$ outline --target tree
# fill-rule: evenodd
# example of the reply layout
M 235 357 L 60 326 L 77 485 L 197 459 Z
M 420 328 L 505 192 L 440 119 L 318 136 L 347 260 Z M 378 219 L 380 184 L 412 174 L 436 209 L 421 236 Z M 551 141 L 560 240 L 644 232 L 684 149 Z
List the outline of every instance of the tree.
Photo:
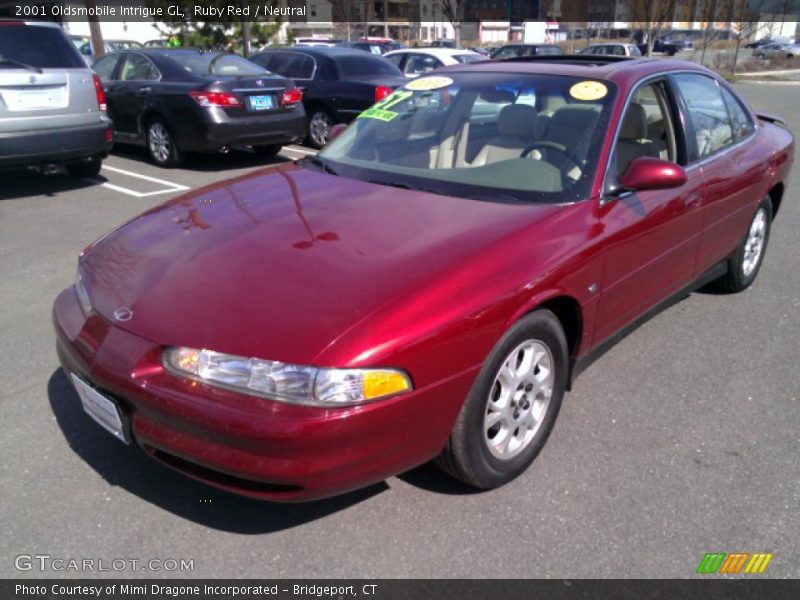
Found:
M 105 46 L 98 18 L 96 14 L 97 6 L 95 0 L 85 0 L 84 3 L 89 13 L 88 20 L 90 30 L 91 46 L 93 50 L 95 60 L 100 58 L 105 55 Z
M 364 0 L 330 0 L 333 21 L 339 27 L 343 28 L 343 34 L 347 41 L 351 41 L 351 38 L 356 34 L 353 29 L 353 25 L 358 25 L 357 20 L 359 13 L 358 7 L 363 6 L 366 11 Z M 342 35 L 337 33 L 337 36 Z
M 629 10 L 629 21 L 642 30 L 645 39 L 643 40 L 647 45 L 647 54 L 651 55 L 655 40 L 661 30 L 666 28 L 665 26 L 673 21 L 676 4 L 676 0 L 627 0 L 627 6 Z
M 460 47 L 461 24 L 464 20 L 464 16 L 467 0 L 437 0 L 437 3 L 443 16 L 450 22 L 454 30 L 454 44 L 456 48 Z

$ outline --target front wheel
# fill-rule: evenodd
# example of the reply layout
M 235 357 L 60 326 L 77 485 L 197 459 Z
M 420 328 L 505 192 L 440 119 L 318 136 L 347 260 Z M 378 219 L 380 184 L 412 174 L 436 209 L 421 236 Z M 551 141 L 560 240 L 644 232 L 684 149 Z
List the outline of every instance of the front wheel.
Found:
M 568 361 L 567 341 L 560 323 L 551 311 L 540 309 L 521 319 L 505 334 L 492 351 L 480 372 L 460 412 L 444 450 L 435 462 L 453 476 L 476 488 L 489 489 L 501 486 L 524 472 L 542 449 L 553 427 L 566 389 Z
M 717 281 L 719 286 L 723 291 L 734 293 L 742 291 L 751 285 L 759 272 L 766 250 L 769 238 L 772 218 L 772 205 L 769 198 L 765 198 L 760 204 L 752 219 L 744 239 L 728 262 L 728 273 Z
M 307 135 L 307 143 L 315 148 L 320 149 L 326 144 L 330 131 L 334 124 L 334 120 L 327 110 L 319 108 L 313 110 L 308 122 Z

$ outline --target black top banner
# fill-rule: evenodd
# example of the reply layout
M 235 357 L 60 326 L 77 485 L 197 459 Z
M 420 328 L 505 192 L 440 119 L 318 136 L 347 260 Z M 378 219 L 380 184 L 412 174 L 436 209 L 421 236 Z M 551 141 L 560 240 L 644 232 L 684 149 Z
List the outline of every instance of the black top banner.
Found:
M 694 24 L 699 22 L 736 23 L 767 21 L 800 21 L 800 0 L 563 0 L 559 2 L 554 0 L 61 0 L 0 0 L 0 18 L 67 20 L 94 19 L 101 21 L 213 22 L 270 21 L 305 23 L 371 23 L 384 22 L 394 25 L 425 22 L 477 23 L 484 21 L 499 21 L 519 25 L 526 21 L 541 21 L 578 23 L 598 27 L 621 21 L 635 23 L 653 22 Z

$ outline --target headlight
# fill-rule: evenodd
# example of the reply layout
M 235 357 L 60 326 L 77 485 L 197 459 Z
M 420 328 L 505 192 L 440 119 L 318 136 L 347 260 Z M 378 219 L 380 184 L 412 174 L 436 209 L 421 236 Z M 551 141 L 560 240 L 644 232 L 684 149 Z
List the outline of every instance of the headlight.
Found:
M 76 270 L 75 284 L 74 284 L 77 296 L 84 315 L 84 316 L 88 316 L 92 309 L 92 307 L 87 288 L 83 280 L 80 268 Z
M 164 349 L 162 357 L 165 368 L 172 373 L 193 378 L 214 385 L 253 395 L 299 404 L 321 406 L 345 406 L 358 404 L 392 396 L 413 389 L 409 378 L 404 372 L 393 369 L 347 369 L 319 368 L 231 355 L 212 351 L 178 347 Z

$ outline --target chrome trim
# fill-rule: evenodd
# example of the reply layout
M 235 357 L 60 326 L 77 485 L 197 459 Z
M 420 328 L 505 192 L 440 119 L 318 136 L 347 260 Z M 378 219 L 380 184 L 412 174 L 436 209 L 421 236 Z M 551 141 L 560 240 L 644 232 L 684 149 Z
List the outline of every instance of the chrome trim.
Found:
M 238 88 L 230 90 L 233 92 L 241 92 L 245 93 L 250 92 L 273 92 L 282 91 L 288 88 L 280 87 L 272 87 L 270 88 L 264 87 L 262 88 Z

